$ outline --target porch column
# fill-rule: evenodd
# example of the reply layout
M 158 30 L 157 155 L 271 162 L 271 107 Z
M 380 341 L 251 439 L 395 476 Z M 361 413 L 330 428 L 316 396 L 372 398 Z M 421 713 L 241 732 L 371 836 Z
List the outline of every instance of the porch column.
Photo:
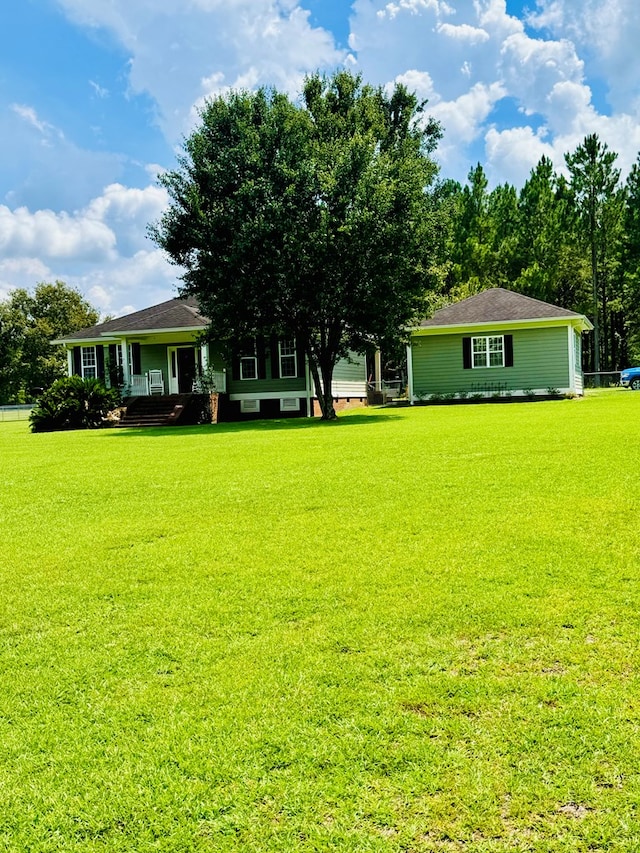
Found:
M 209 362 L 209 350 L 208 343 L 206 342 L 200 345 L 201 365 L 203 373 L 207 370 Z
M 575 384 L 576 364 L 575 351 L 575 344 L 574 342 L 575 332 L 572 325 L 568 325 L 568 345 L 569 367 L 569 391 L 575 393 L 576 389 Z
M 66 352 L 67 356 L 67 373 L 68 377 L 73 376 L 74 365 L 73 348 L 67 348 Z
M 122 361 L 123 383 L 125 386 L 129 386 L 129 390 L 131 390 L 132 381 L 132 377 L 130 372 L 130 368 L 128 354 L 128 347 L 126 339 L 125 337 L 118 346 L 121 346 Z
M 408 391 L 409 401 L 412 405 L 414 402 L 413 370 L 412 357 L 412 352 L 411 341 L 407 346 L 407 363 L 408 385 Z
M 311 379 L 308 355 L 305 352 L 305 383 L 306 401 L 307 417 L 309 418 L 313 417 L 311 389 Z
M 382 373 L 381 352 L 379 348 L 375 350 L 374 361 L 374 387 L 376 391 L 382 391 Z

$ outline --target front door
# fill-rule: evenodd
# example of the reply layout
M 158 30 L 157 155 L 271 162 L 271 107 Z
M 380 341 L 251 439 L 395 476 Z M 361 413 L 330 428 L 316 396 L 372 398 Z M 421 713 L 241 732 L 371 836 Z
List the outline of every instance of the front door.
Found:
M 197 349 L 191 346 L 184 347 L 168 347 L 169 373 L 169 393 L 192 393 L 194 382 L 196 378 L 196 367 Z

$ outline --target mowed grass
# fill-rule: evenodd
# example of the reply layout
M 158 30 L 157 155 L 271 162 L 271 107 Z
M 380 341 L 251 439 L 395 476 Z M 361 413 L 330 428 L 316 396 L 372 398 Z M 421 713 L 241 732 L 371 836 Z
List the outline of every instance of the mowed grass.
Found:
M 358 411 L 330 425 L 302 420 L 212 427 L 31 434 L 24 423 L 0 425 L 0 851 L 56 851 L 186 851 L 639 851 L 640 836 L 640 394 L 615 390 L 576 401 Z

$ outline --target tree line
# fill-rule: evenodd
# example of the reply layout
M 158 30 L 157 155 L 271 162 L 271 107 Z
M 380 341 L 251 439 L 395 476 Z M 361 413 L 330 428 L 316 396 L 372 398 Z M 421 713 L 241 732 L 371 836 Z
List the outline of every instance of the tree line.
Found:
M 0 404 L 18 404 L 30 402 L 37 398 L 42 389 L 47 388 L 57 379 L 66 375 L 66 356 L 64 348 L 52 346 L 51 341 L 83 328 L 95 325 L 99 318 L 99 312 L 76 290 L 58 280 L 53 283 L 41 282 L 35 288 L 33 294 L 22 288 L 12 290 L 6 299 L 0 301 Z
M 480 163 L 469 172 L 467 185 L 443 180 L 436 189 L 442 214 L 439 283 L 433 302 L 463 298 L 489 287 L 504 287 L 587 315 L 594 324 L 594 334 L 585 338 L 583 369 L 593 371 L 615 371 L 640 360 L 640 155 L 624 182 L 616 165 L 617 155 L 594 134 L 588 135 L 574 151 L 565 155 L 566 175 L 557 172 L 548 157 L 542 157 L 520 190 L 506 183 L 489 190 L 487 178 Z

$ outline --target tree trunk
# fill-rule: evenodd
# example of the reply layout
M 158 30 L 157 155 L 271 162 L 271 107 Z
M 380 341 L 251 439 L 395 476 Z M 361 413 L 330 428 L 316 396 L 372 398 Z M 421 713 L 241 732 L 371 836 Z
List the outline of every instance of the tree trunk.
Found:
M 335 420 L 337 416 L 334 408 L 331 390 L 334 363 L 328 363 L 319 365 L 312 353 L 309 353 L 309 364 L 314 384 L 315 391 L 321 410 L 321 418 L 328 421 Z

